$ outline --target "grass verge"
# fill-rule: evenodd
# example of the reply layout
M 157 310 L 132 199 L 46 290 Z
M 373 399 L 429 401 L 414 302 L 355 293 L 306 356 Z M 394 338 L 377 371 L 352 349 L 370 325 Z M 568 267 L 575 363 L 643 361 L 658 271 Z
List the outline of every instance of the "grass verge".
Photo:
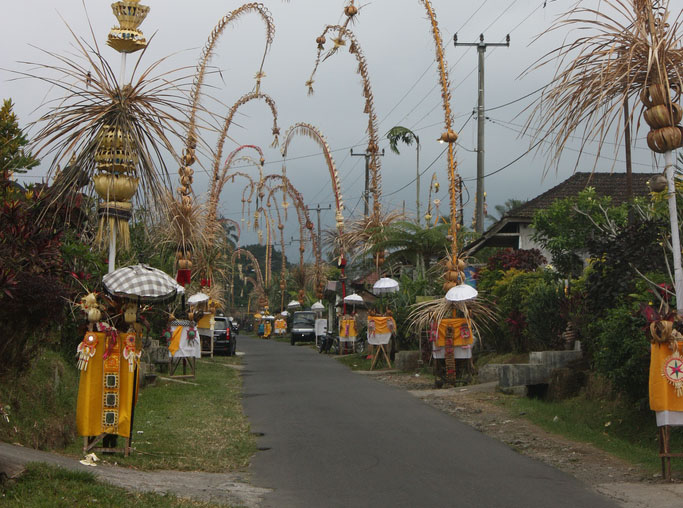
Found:
M 192 470 L 212 472 L 226 472 L 244 469 L 248 465 L 250 458 L 256 451 L 256 439 L 250 432 L 250 426 L 242 410 L 241 399 L 241 380 L 236 369 L 228 365 L 239 363 L 239 357 L 214 357 L 197 361 L 197 374 L 195 379 L 183 379 L 189 384 L 158 380 L 156 384 L 141 391 L 135 411 L 133 437 L 134 452 L 127 458 L 120 455 L 100 456 L 105 462 L 146 470 Z M 82 456 L 82 444 L 79 440 L 67 449 L 71 455 Z
M 29 464 L 26 470 L 18 480 L 0 484 L 0 507 L 50 508 L 57 507 L 70 508 L 76 506 L 101 506 L 126 508 L 132 506 L 143 506 L 147 508 L 165 508 L 216 507 L 220 505 L 180 499 L 172 495 L 162 495 L 151 493 L 141 493 L 129 492 L 121 488 L 98 482 L 93 474 L 86 472 L 75 472 L 43 464 Z
M 0 382 L 0 403 L 3 409 L 3 416 L 0 416 L 0 441 L 15 443 L 38 449 L 52 449 L 64 447 L 76 437 L 75 403 L 78 389 L 78 376 L 75 365 L 70 365 L 57 353 L 45 350 L 32 364 L 31 368 L 20 376 L 14 376 L 10 382 Z
M 654 413 L 650 411 L 643 411 L 617 400 L 590 400 L 583 396 L 559 402 L 549 402 L 536 399 L 513 397 L 500 398 L 502 404 L 515 414 L 521 415 L 550 432 L 562 435 L 576 441 L 589 443 L 629 462 L 641 466 L 652 473 L 661 470 L 661 461 L 658 455 L 658 439 Z M 676 452 L 683 451 L 683 429 L 673 427 L 671 435 L 671 451 Z

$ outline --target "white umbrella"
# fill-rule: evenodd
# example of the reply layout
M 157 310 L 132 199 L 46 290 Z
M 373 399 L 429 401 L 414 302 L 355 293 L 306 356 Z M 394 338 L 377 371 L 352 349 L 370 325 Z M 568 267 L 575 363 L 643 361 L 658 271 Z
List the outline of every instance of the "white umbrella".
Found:
M 187 299 L 187 303 L 191 305 L 192 305 L 207 301 L 209 300 L 209 296 L 202 292 L 199 292 L 194 294 Z
M 448 290 L 445 296 L 446 300 L 453 302 L 460 302 L 470 300 L 476 298 L 478 294 L 477 290 L 471 286 L 466 284 L 460 284 Z
M 161 270 L 143 264 L 139 264 L 120 268 L 103 276 L 102 281 L 106 291 L 115 296 L 137 300 L 143 303 L 156 303 L 165 301 L 176 296 L 178 283 L 173 278 Z
M 300 302 L 296 300 L 292 300 L 287 304 L 287 308 L 290 309 L 300 308 L 301 306 Z
M 287 311 L 285 310 L 281 312 L 281 316 L 288 317 L 290 313 Z
M 355 293 L 352 294 L 347 296 L 344 299 L 345 302 L 351 304 L 359 304 L 364 303 L 364 302 L 363 298 L 359 295 Z
M 319 300 L 318 302 L 316 302 L 311 306 L 311 310 L 315 310 L 316 311 L 320 310 L 324 310 L 325 307 L 324 306 Z
M 398 292 L 399 288 L 399 284 L 396 280 L 389 278 L 384 277 L 379 279 L 373 286 L 373 292 L 375 295 L 379 295 Z

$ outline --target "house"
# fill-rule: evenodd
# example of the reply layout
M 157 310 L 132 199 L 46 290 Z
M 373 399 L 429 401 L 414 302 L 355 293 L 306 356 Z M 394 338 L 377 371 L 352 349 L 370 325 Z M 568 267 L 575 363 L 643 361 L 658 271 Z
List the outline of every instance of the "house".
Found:
M 539 249 L 547 259 L 551 259 L 551 255 L 532 240 L 535 231 L 532 225 L 534 214 L 538 211 L 548 208 L 554 201 L 578 195 L 581 191 L 589 187 L 594 188 L 598 196 L 611 196 L 613 204 L 618 205 L 627 200 L 626 185 L 626 173 L 601 173 L 577 172 L 568 179 L 520 206 L 509 211 L 499 220 L 486 230 L 481 236 L 464 247 L 463 251 L 466 256 L 471 256 L 484 247 L 495 247 L 519 249 Z M 648 181 L 659 173 L 632 173 L 632 188 L 634 196 L 647 196 L 649 192 Z

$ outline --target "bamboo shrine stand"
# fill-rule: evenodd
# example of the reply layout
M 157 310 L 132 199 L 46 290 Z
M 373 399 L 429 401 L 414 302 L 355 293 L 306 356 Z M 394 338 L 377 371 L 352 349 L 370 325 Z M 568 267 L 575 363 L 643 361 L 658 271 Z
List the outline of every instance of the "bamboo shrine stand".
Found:
M 378 363 L 383 358 L 389 368 L 392 367 L 390 359 L 386 351 L 385 347 L 389 342 L 396 331 L 396 323 L 393 317 L 389 316 L 368 316 L 367 334 L 368 344 L 374 346 L 373 358 L 370 370 L 373 370 Z

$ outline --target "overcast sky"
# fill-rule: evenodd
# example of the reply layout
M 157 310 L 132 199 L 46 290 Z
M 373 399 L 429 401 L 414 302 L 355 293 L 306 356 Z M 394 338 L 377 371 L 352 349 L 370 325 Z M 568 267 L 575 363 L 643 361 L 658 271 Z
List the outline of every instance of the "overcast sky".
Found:
M 530 138 L 520 135 L 526 108 L 539 94 L 534 92 L 551 80 L 552 67 L 520 77 L 542 54 L 574 34 L 558 33 L 531 44 L 574 1 L 544 0 L 432 0 L 442 34 L 450 72 L 454 124 L 460 135 L 457 150 L 458 171 L 465 181 L 465 224 L 471 224 L 476 184 L 476 120 L 471 117 L 477 102 L 477 49 L 452 45 L 456 31 L 460 42 L 476 42 L 482 32 L 487 42 L 502 42 L 510 33 L 511 47 L 489 48 L 486 53 L 486 177 L 487 206 L 490 212 L 510 198 L 530 199 L 567 178 L 573 172 L 577 153 L 569 146 L 558 170 L 548 171 L 544 157 L 535 151 L 521 157 L 530 148 Z M 274 44 L 266 60 L 262 90 L 277 102 L 281 132 L 296 122 L 309 122 L 326 135 L 339 169 L 347 218 L 362 215 L 363 157 L 349 157 L 350 148 L 363 152 L 367 142 L 362 90 L 354 56 L 343 50 L 320 65 L 314 84 L 315 94 L 308 97 L 305 83 L 312 70 L 316 53 L 316 38 L 328 24 L 342 23 L 344 0 L 271 0 L 263 2 L 272 14 L 276 29 Z M 416 0 L 372 0 L 364 5 L 352 28 L 367 60 L 381 135 L 397 124 L 410 128 L 420 137 L 422 178 L 421 208 L 424 215 L 429 181 L 435 172 L 442 189 L 433 197 L 442 199 L 441 212 L 447 215 L 447 160 L 437 139 L 443 130 L 443 116 L 432 34 L 423 6 Z M 76 33 L 91 41 L 88 22 L 81 0 L 26 0 L 3 3 L 3 19 L 7 22 L 0 33 L 0 69 L 26 70 L 18 60 L 47 61 L 32 45 L 61 53 L 72 52 L 72 39 L 60 15 Z M 171 66 L 194 66 L 212 28 L 225 14 L 242 4 L 236 1 L 198 0 L 146 0 L 152 11 L 140 28 L 148 37 L 157 32 L 142 64 L 149 64 L 172 52 Z M 220 41 L 212 64 L 222 69 L 223 80 L 215 75 L 208 78 L 212 93 L 229 106 L 252 89 L 264 46 L 263 22 L 252 13 L 230 26 Z M 320 151 L 312 141 L 300 136 L 290 144 L 287 174 L 310 206 L 333 204 L 329 175 Z M 382 160 L 383 206 L 415 214 L 415 148 L 402 145 L 400 157 L 390 152 L 385 139 L 379 145 L 387 151 Z M 240 144 L 255 144 L 264 148 L 267 172 L 280 172 L 283 163 L 279 150 L 271 148 L 271 114 L 262 101 L 253 101 L 241 109 L 229 134 Z M 0 70 L 0 97 L 13 99 L 22 127 L 38 117 L 36 109 L 50 90 L 40 81 L 13 81 L 11 72 Z M 120 55 L 103 44 L 110 28 L 116 24 L 109 1 L 87 0 L 88 15 L 105 57 L 118 69 Z M 220 212 L 227 217 L 240 221 L 242 180 L 227 186 L 221 197 Z M 634 152 L 634 172 L 657 171 L 657 165 L 643 141 L 644 133 L 640 131 Z M 624 171 L 622 149 L 618 149 L 616 165 L 613 158 L 600 159 L 596 170 Z M 206 193 L 209 177 L 199 169 L 195 173 L 195 192 Z M 323 228 L 334 227 L 334 211 L 322 212 Z M 589 155 L 578 165 L 581 171 L 591 171 L 595 160 Z M 39 179 L 44 173 L 47 163 L 31 172 L 26 181 Z M 243 232 L 242 244 L 255 242 L 254 233 Z M 679 12 L 683 0 L 671 1 L 672 11 Z M 287 227 L 288 238 L 298 233 L 293 224 Z M 226 145 L 226 154 L 237 146 L 230 140 Z M 294 255 L 298 245 L 292 245 L 287 254 Z M 135 57 L 129 57 L 128 73 Z M 200 162 L 209 168 L 209 159 Z M 207 135 L 210 146 L 216 143 Z

